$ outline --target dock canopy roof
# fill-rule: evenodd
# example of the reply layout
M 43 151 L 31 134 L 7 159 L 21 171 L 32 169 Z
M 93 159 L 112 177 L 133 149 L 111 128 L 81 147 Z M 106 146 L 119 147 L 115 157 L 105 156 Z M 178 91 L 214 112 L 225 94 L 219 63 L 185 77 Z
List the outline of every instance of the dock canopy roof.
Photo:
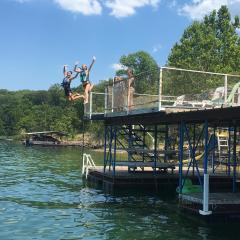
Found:
M 49 135 L 54 134 L 60 136 L 64 136 L 69 135 L 67 133 L 58 131 L 43 131 L 41 132 L 32 132 L 24 134 L 26 135 L 46 135 L 51 134 Z

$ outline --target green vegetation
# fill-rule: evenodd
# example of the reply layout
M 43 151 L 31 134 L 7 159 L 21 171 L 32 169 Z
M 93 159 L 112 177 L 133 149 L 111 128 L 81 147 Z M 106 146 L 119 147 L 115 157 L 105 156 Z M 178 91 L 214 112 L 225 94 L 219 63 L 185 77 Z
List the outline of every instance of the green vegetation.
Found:
M 135 85 L 136 92 L 141 93 L 157 94 L 158 92 L 159 67 L 158 67 L 157 63 L 150 54 L 147 53 L 143 51 L 138 51 L 140 52 L 133 53 L 126 56 L 125 55 L 120 58 L 120 62 L 123 66 L 134 69 L 134 75 L 136 76 L 136 80 Z M 119 74 L 124 73 L 127 71 L 121 70 L 116 73 Z
M 54 85 L 47 91 L 31 91 L 27 90 L 12 92 L 5 90 L 0 90 L 0 135 L 16 135 L 25 132 L 30 131 L 55 130 L 59 130 L 68 132 L 73 135 L 77 129 L 81 129 L 82 123 L 83 108 L 81 103 L 69 103 L 65 98 L 62 90 L 59 85 Z
M 231 16 L 226 6 L 222 6 L 218 11 L 219 12 L 214 11 L 209 15 L 205 17 L 203 21 L 196 21 L 185 30 L 179 42 L 174 45 L 168 59 L 168 65 L 176 67 L 199 70 L 217 72 L 229 73 L 234 72 L 232 73 L 240 72 L 240 36 L 238 35 L 236 30 L 240 27 L 239 16 L 235 17 L 233 23 L 231 20 Z

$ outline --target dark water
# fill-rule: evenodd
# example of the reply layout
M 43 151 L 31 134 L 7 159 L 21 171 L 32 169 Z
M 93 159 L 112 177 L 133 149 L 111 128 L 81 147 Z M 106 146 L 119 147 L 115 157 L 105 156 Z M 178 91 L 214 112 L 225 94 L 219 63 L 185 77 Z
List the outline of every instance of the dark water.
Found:
M 18 144 L 0 142 L 0 240 L 17 239 L 17 240 L 40 239 L 160 239 L 210 239 L 214 240 L 225 239 L 240 239 L 238 228 L 240 223 L 205 224 L 194 218 L 190 218 L 177 212 L 176 200 L 172 198 L 169 199 L 158 194 L 135 191 L 118 192 L 114 195 L 104 194 L 103 191 L 85 187 L 81 178 L 81 150 L 74 148 L 26 148 Z M 94 154 L 93 157 L 97 163 L 101 164 L 102 154 Z

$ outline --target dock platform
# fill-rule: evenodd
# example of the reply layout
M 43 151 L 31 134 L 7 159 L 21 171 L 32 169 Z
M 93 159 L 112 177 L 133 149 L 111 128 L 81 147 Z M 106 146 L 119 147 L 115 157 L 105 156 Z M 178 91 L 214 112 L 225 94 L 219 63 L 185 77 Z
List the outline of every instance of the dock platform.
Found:
M 161 67 L 156 69 L 156 77 L 151 81 L 156 85 L 150 95 L 145 88 L 138 87 L 147 79 L 151 79 L 152 75 L 138 76 L 134 93 L 129 94 L 129 79 L 112 81 L 106 88 L 104 93 L 90 93 L 90 100 L 84 111 L 89 120 L 102 120 L 104 124 L 104 150 L 103 167 L 89 169 L 86 175 L 88 181 L 100 183 L 105 189 L 135 187 L 151 189 L 161 191 L 165 187 L 175 192 L 177 185 L 179 194 L 188 192 L 203 191 L 197 195 L 181 195 L 182 206 L 189 210 L 193 209 L 205 217 L 217 208 L 224 212 L 239 212 L 240 204 L 234 202 L 239 202 L 239 195 L 229 195 L 228 192 L 239 193 L 240 164 L 240 75 L 206 72 L 187 69 L 180 69 L 169 67 Z M 118 156 L 117 150 L 121 149 L 127 153 L 127 157 Z
M 95 184 L 102 186 L 104 190 L 112 192 L 114 189 L 129 188 L 134 189 L 138 187 L 145 188 L 150 188 L 154 190 L 160 191 L 166 188 L 174 193 L 176 192 L 176 188 L 179 183 L 179 175 L 178 168 L 175 168 L 175 170 L 159 171 L 154 172 L 151 167 L 145 167 L 143 171 L 129 171 L 128 167 L 120 166 L 116 166 L 115 176 L 112 171 L 107 171 L 104 173 L 104 166 L 98 166 L 94 168 L 90 168 L 87 177 L 87 182 Z M 223 173 L 219 173 L 217 174 L 211 175 L 210 190 L 227 191 L 231 189 L 232 185 L 232 178 L 227 176 Z M 193 175 L 191 171 L 188 177 L 193 183 L 198 184 L 198 180 L 197 175 Z
M 216 193 L 209 193 L 209 209 L 212 213 L 214 215 L 226 215 L 231 214 L 240 215 L 240 193 L 225 192 L 223 193 L 218 192 Z M 181 208 L 198 214 L 200 209 L 204 202 L 202 193 L 189 193 L 187 194 L 180 194 L 179 197 L 180 204 Z

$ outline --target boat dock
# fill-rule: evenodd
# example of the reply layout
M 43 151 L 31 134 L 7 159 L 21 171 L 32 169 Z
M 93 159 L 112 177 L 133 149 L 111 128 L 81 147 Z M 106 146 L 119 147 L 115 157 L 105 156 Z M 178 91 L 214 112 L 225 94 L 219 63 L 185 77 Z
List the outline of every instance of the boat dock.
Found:
M 96 182 L 109 189 L 120 187 L 146 187 L 161 191 L 164 186 L 178 192 L 179 196 L 179 206 L 204 216 L 222 213 L 227 214 L 231 212 L 237 213 L 240 208 L 239 182 L 240 176 L 240 134 L 239 130 L 240 122 L 240 76 L 228 74 L 215 73 L 163 67 L 159 69 L 159 76 L 155 96 L 141 92 L 129 96 L 127 81 L 116 82 L 106 89 L 105 93 L 90 93 L 90 103 L 85 106 L 85 117 L 94 121 L 103 120 L 105 128 L 105 137 L 103 166 L 84 165 L 84 174 L 89 182 Z M 185 86 L 181 88 L 175 82 L 180 82 L 184 78 L 188 78 L 190 83 L 198 82 L 196 86 Z M 116 153 L 118 149 L 124 150 L 128 155 L 124 159 Z M 210 88 L 206 83 L 214 80 L 215 85 Z M 90 159 L 85 162 L 90 163 Z

